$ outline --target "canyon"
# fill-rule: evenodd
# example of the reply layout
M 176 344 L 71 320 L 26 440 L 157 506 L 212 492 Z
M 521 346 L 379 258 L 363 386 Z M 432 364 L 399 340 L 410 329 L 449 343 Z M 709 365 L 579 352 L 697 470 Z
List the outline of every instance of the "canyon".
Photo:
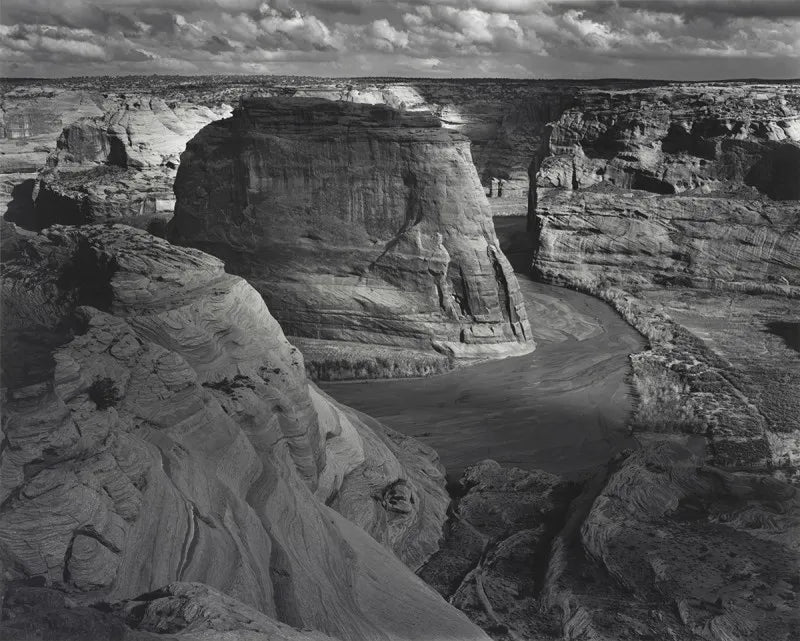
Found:
M 306 98 L 278 99 L 244 99 L 232 118 L 203 129 L 186 147 L 175 184 L 177 203 L 167 236 L 179 244 L 194 246 L 224 258 L 229 270 L 248 279 L 264 297 L 289 335 L 303 337 L 307 351 L 311 346 L 310 339 L 386 345 L 437 352 L 454 359 L 518 353 L 533 349 L 530 328 L 512 268 L 499 248 L 484 195 L 469 154 L 469 139 L 442 129 L 438 120 L 420 113 L 408 114 L 384 107 Z
M 133 79 L 4 82 L 0 157 L 6 212 L 1 232 L 3 269 L 3 502 L 0 511 L 4 638 L 34 639 L 63 630 L 66 638 L 492 639 L 791 639 L 800 631 L 800 494 L 800 362 L 796 338 L 800 306 L 800 84 L 789 82 L 696 83 L 269 78 L 243 77 Z

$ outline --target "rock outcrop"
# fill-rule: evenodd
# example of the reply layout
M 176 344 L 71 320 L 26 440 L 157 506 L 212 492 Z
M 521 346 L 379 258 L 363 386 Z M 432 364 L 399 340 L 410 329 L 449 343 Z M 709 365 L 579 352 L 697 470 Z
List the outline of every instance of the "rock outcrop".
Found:
M 504 639 L 555 638 L 559 636 L 559 616 L 539 607 L 538 597 L 543 589 L 552 540 L 561 528 L 571 501 L 578 491 L 578 485 L 542 471 L 503 467 L 490 459 L 467 468 L 460 482 L 463 495 L 454 499 L 441 548 L 420 571 L 420 575 L 494 638 Z
M 703 450 L 678 439 L 644 447 L 613 466 L 607 482 L 596 478 L 573 504 L 571 517 L 554 543 L 541 604 L 560 612 L 564 634 L 571 638 L 613 639 L 641 637 L 714 640 L 791 638 L 800 625 L 797 566 L 800 503 L 796 487 L 765 475 L 726 471 L 703 464 Z M 595 497 L 597 483 L 605 485 Z
M 536 265 L 542 275 L 584 284 L 593 279 L 625 286 L 656 286 L 673 284 L 750 291 L 780 291 L 795 295 L 800 284 L 800 208 L 800 92 L 793 86 L 724 85 L 663 87 L 633 91 L 599 91 L 582 93 L 577 105 L 567 110 L 552 128 L 548 157 L 534 159 L 531 179 L 539 197 L 530 202 L 539 249 Z
M 33 218 L 33 194 L 38 173 L 45 165 L 48 155 L 55 150 L 58 137 L 63 128 L 82 118 L 94 117 L 102 115 L 102 99 L 94 93 L 70 90 L 54 86 L 23 85 L 11 87 L 2 85 L 0 92 L 0 214 L 5 215 L 11 220 L 26 221 Z
M 800 500 L 796 486 L 762 474 L 729 471 L 705 464 L 702 444 L 694 438 L 642 435 L 639 450 L 624 454 L 579 486 L 542 472 L 504 468 L 488 460 L 467 470 L 462 481 L 466 493 L 455 502 L 441 549 L 419 573 L 498 641 L 582 639 L 605 640 L 644 638 L 717 641 L 790 638 L 800 623 L 797 566 Z
M 601 282 L 614 285 L 645 287 L 679 285 L 683 286 L 756 292 L 765 291 L 795 295 L 800 294 L 800 204 L 779 202 L 754 195 L 736 198 L 729 195 L 661 195 L 597 185 L 586 189 L 553 191 L 539 201 L 537 208 L 537 252 L 535 264 L 538 273 L 550 280 L 585 285 Z
M 436 119 L 423 114 L 399 112 L 384 106 L 369 106 L 312 99 L 246 99 L 231 119 L 208 125 L 186 147 L 175 184 L 177 203 L 168 237 L 180 244 L 195 246 L 223 258 L 229 271 L 246 277 L 262 295 L 288 334 L 317 339 L 360 342 L 439 351 L 459 358 L 520 353 L 533 348 L 529 325 L 513 271 L 498 246 L 486 200 L 470 157 L 468 139 L 442 129 Z
M 159 616 L 190 622 L 205 598 L 193 588 L 185 600 L 198 604 L 177 615 L 184 588 L 167 587 L 155 595 L 140 596 L 176 582 L 199 582 L 241 603 L 222 601 L 221 609 L 253 608 L 269 619 L 345 639 L 483 638 L 479 631 L 411 573 L 391 550 L 415 568 L 436 549 L 447 502 L 441 468 L 433 451 L 337 404 L 306 381 L 301 354 L 287 342 L 258 293 L 240 278 L 224 273 L 222 262 L 197 250 L 177 248 L 134 228 L 118 226 L 49 227 L 43 234 L 24 233 L 4 244 L 2 383 L 4 395 L 0 545 L 4 583 L 33 580 L 66 594 L 74 605 L 145 601 L 130 612 L 154 632 L 182 630 L 174 620 L 160 629 Z M 150 611 L 147 602 L 166 598 Z
M 553 128 L 550 138 L 550 155 L 539 169 L 538 186 L 579 189 L 602 181 L 623 188 L 644 190 L 664 194 L 680 193 L 701 187 L 711 187 L 716 191 L 727 185 L 751 185 L 775 199 L 798 199 L 797 182 L 788 178 L 800 175 L 800 147 L 794 143 L 800 142 L 800 93 L 794 88 L 780 86 L 726 85 L 673 86 L 633 91 L 585 91 L 579 97 L 578 104 L 564 112 Z
M 118 100 L 106 100 L 103 115 L 78 120 L 65 127 L 58 140 L 57 149 L 49 156 L 46 169 L 41 175 L 34 197 L 33 228 L 40 229 L 52 224 L 83 224 L 114 222 L 161 231 L 174 210 L 173 184 L 180 156 L 187 142 L 206 124 L 230 114 L 230 108 L 224 105 L 213 109 L 201 105 L 185 104 L 168 105 L 161 97 L 140 96 Z

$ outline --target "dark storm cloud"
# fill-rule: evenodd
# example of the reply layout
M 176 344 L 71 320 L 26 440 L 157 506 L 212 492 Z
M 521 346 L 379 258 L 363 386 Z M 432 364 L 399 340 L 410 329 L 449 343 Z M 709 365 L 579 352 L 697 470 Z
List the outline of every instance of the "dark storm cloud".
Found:
M 188 73 L 234 72 L 351 75 L 449 75 L 580 76 L 719 77 L 747 69 L 747 75 L 774 76 L 800 67 L 800 0 L 242 0 L 103 0 L 4 0 L 0 20 L 0 62 L 17 74 L 45 74 L 161 72 Z
M 225 39 L 218 36 L 213 35 L 201 48 L 213 54 L 224 52 L 234 51 L 234 47 Z
M 315 0 L 307 4 L 311 7 L 315 7 L 328 12 L 352 15 L 359 15 L 363 13 L 365 9 L 369 7 L 370 0 Z
M 800 18 L 800 0 L 645 0 L 619 0 L 618 4 L 621 8 L 682 15 L 688 18 L 718 17 L 737 18 L 763 18 L 770 19 L 793 18 Z

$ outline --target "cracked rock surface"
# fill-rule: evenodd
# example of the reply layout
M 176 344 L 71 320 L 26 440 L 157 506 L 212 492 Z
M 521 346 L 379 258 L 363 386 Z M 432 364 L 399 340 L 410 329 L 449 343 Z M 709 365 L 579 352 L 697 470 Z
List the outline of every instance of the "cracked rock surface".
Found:
M 37 584 L 66 595 L 76 607 L 125 602 L 175 582 L 201 583 L 240 604 L 274 621 L 342 638 L 423 639 L 433 631 L 445 637 L 482 638 L 479 631 L 410 572 L 400 559 L 417 568 L 436 548 L 448 501 L 436 455 L 428 448 L 332 401 L 306 380 L 301 354 L 289 344 L 258 293 L 240 278 L 224 273 L 221 261 L 194 249 L 178 248 L 134 228 L 118 226 L 49 227 L 43 234 L 20 233 L 12 244 L 4 232 L 3 327 L 3 384 L 4 396 L 0 546 L 4 583 L 14 586 Z M 380 498 L 402 486 L 403 510 L 389 510 Z M 165 587 L 167 600 L 178 597 Z
M 423 113 L 402 113 L 381 105 L 364 105 L 300 98 L 294 99 L 245 99 L 232 118 L 207 126 L 186 147 L 175 184 L 177 205 L 168 233 L 173 242 L 198 247 L 224 259 L 229 270 L 247 278 L 264 298 L 288 334 L 318 339 L 369 343 L 438 351 L 457 358 L 517 354 L 533 349 L 530 328 L 513 270 L 499 248 L 487 202 L 470 156 L 468 139 L 441 128 L 439 121 Z

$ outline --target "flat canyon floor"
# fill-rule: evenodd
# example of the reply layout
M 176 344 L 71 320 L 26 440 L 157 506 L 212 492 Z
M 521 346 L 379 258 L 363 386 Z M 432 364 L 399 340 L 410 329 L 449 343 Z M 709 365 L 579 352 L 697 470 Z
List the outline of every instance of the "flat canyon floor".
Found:
M 519 271 L 517 275 L 538 348 L 528 355 L 477 364 L 427 378 L 321 383 L 321 387 L 337 400 L 366 413 L 401 433 L 413 436 L 435 448 L 451 478 L 458 478 L 466 466 L 486 458 L 525 469 L 537 468 L 572 478 L 580 477 L 606 462 L 618 451 L 632 445 L 626 426 L 633 404 L 627 377 L 629 370 L 628 354 L 644 349 L 645 340 L 605 303 L 575 291 L 534 282 L 522 269 L 531 261 L 523 255 L 527 250 L 508 241 L 524 233 L 524 218 L 495 219 L 501 244 Z

